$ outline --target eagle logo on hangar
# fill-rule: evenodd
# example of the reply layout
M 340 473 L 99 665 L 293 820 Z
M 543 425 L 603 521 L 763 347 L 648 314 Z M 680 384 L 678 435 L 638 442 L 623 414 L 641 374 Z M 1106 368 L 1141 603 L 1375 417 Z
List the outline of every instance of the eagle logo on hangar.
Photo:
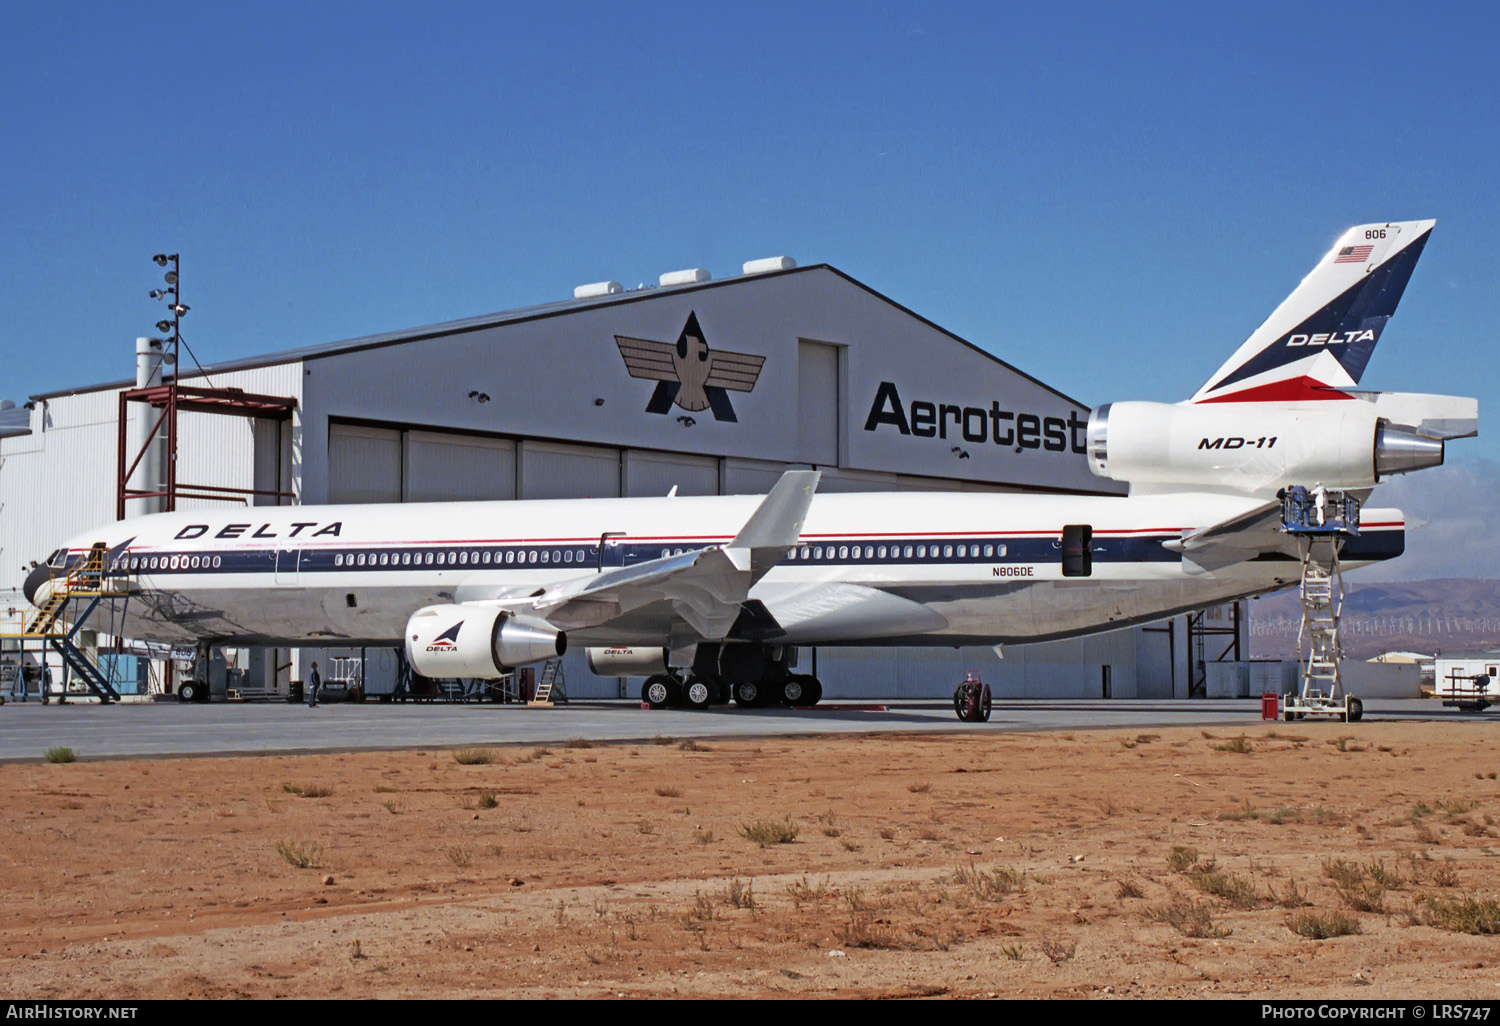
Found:
M 615 339 L 630 376 L 658 382 L 645 411 L 665 415 L 674 404 L 689 412 L 711 409 L 716 420 L 738 422 L 727 391 L 752 392 L 766 357 L 709 349 L 695 312 L 691 312 L 675 344 L 617 335 Z

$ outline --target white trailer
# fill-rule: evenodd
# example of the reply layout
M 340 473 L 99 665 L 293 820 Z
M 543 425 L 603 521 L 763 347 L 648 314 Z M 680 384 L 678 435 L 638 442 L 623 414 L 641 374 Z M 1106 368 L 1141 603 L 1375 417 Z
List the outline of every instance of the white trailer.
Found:
M 1500 701 L 1500 650 L 1484 653 L 1457 653 L 1437 656 L 1435 660 L 1435 694 L 1445 706 L 1455 706 L 1466 711 L 1481 711 Z

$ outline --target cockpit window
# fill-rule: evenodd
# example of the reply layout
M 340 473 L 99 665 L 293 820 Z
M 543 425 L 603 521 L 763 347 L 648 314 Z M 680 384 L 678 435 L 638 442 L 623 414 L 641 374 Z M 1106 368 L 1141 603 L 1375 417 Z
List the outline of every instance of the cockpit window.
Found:
M 61 567 L 65 565 L 66 557 L 66 550 L 57 549 L 48 557 L 47 564 L 53 567 Z

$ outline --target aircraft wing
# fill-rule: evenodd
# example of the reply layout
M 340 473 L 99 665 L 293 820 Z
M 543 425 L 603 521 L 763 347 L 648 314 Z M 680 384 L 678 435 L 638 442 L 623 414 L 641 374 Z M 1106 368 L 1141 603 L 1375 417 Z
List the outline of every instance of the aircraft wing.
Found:
M 1163 543 L 1165 548 L 1182 553 L 1184 560 L 1205 572 L 1247 560 L 1263 553 L 1281 553 L 1294 556 L 1299 555 L 1295 541 L 1281 530 L 1281 500 L 1272 500 L 1234 517 L 1193 531 L 1176 540 Z
M 617 569 L 575 577 L 522 596 L 492 596 L 481 600 L 544 618 L 562 631 L 604 625 L 650 605 L 665 606 L 673 620 L 686 624 L 702 639 L 722 639 L 734 624 L 751 589 L 796 543 L 820 477 L 818 471 L 788 471 L 782 476 L 732 541 Z

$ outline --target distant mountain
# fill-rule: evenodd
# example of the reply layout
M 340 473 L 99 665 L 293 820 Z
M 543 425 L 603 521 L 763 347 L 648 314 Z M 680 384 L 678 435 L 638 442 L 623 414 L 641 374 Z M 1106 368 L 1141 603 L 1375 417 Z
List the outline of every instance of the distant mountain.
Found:
M 1500 579 L 1448 579 L 1408 582 L 1362 583 L 1352 578 L 1345 580 L 1345 598 L 1342 610 L 1341 633 L 1347 657 L 1363 659 L 1391 650 L 1408 650 L 1431 654 L 1441 651 L 1485 650 L 1500 647 Z M 1251 658 L 1295 658 L 1301 614 L 1297 588 L 1247 602 Z

